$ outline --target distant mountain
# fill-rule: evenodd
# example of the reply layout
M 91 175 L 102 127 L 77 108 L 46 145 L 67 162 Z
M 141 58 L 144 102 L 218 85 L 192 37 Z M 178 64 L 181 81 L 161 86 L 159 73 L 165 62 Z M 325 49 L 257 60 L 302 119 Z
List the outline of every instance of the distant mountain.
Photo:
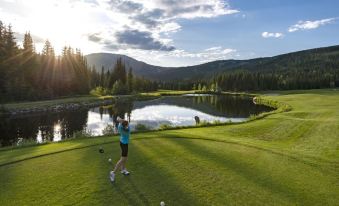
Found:
M 181 67 L 161 67 L 147 64 L 124 55 L 104 53 L 91 54 L 86 56 L 87 60 L 90 65 L 95 65 L 98 70 L 101 71 L 101 66 L 112 69 L 118 57 L 121 57 L 127 66 L 128 67 L 132 67 L 135 74 L 149 79 L 167 81 L 172 80 L 178 80 L 201 79 L 208 78 L 216 74 L 239 70 L 256 71 L 275 70 L 304 69 L 308 66 L 310 69 L 323 68 L 328 68 L 339 67 L 337 64 L 339 56 L 339 46 L 333 46 L 329 47 L 325 47 L 301 51 L 270 57 L 252 59 L 248 60 L 221 60 L 193 66 Z
M 108 53 L 95 53 L 87 55 L 86 56 L 88 64 L 92 66 L 94 65 L 96 67 L 97 71 L 101 72 L 102 65 L 104 68 L 106 73 L 107 70 L 112 70 L 118 58 L 122 58 L 122 59 L 128 70 L 130 67 L 133 69 L 133 73 L 139 76 L 143 76 L 146 78 L 155 77 L 160 73 L 169 68 L 150 65 L 132 58 L 125 55 L 116 54 Z

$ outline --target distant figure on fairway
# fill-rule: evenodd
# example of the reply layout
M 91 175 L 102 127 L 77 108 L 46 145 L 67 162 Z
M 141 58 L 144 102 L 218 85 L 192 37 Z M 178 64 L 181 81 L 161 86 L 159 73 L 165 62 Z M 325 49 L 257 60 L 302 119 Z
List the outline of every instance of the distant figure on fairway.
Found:
M 118 130 L 120 137 L 121 156 L 120 160 L 116 163 L 114 170 L 110 172 L 110 178 L 111 182 L 114 182 L 115 178 L 115 175 L 118 170 L 121 169 L 121 173 L 125 175 L 129 175 L 130 173 L 127 171 L 126 166 L 127 159 L 128 153 L 128 148 L 130 133 L 130 129 L 128 121 L 124 120 L 125 119 L 118 118 L 117 121 L 119 121 Z
M 197 116 L 194 117 L 196 124 L 197 125 L 201 124 L 200 123 L 200 118 Z

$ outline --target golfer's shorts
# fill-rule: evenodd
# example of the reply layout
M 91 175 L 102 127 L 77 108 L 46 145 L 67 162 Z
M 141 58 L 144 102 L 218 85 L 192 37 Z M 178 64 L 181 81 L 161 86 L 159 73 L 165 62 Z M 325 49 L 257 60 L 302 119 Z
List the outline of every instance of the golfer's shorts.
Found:
M 127 157 L 128 153 L 128 144 L 124 144 L 120 142 L 121 152 L 122 150 L 121 156 L 123 157 Z

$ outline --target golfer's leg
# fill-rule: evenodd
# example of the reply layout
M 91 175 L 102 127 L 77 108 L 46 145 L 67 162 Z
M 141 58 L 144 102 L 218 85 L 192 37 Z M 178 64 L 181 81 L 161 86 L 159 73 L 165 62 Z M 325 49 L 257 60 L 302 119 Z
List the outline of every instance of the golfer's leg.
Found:
M 114 170 L 113 171 L 114 173 L 119 169 L 122 167 L 123 162 L 123 158 L 122 156 L 115 166 Z
M 126 169 L 127 157 L 122 157 L 122 161 L 121 170 L 125 170 Z

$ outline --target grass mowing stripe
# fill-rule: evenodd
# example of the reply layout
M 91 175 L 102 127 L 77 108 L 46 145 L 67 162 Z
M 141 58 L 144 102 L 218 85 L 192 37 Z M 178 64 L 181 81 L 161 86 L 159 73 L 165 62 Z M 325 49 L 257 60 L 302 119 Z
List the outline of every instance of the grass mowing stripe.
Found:
M 108 183 L 108 172 L 113 166 L 108 164 L 107 157 L 102 158 L 97 150 L 96 145 L 102 145 L 108 155 L 112 155 L 113 163 L 119 158 L 120 152 L 116 137 L 105 137 L 73 140 L 65 143 L 56 143 L 39 146 L 0 152 L 0 163 L 11 162 L 20 159 L 67 149 L 70 150 L 52 155 L 47 155 L 21 162 L 0 167 L 0 205 L 74 205 L 158 205 L 161 200 L 171 205 L 338 205 L 339 199 L 339 143 L 337 134 L 339 130 L 339 91 L 312 90 L 302 92 L 307 94 L 287 94 L 265 97 L 274 101 L 287 103 L 293 107 L 292 111 L 270 115 L 266 118 L 241 124 L 153 132 L 133 134 L 128 167 L 133 174 L 129 177 L 117 176 L 117 183 L 114 187 Z

